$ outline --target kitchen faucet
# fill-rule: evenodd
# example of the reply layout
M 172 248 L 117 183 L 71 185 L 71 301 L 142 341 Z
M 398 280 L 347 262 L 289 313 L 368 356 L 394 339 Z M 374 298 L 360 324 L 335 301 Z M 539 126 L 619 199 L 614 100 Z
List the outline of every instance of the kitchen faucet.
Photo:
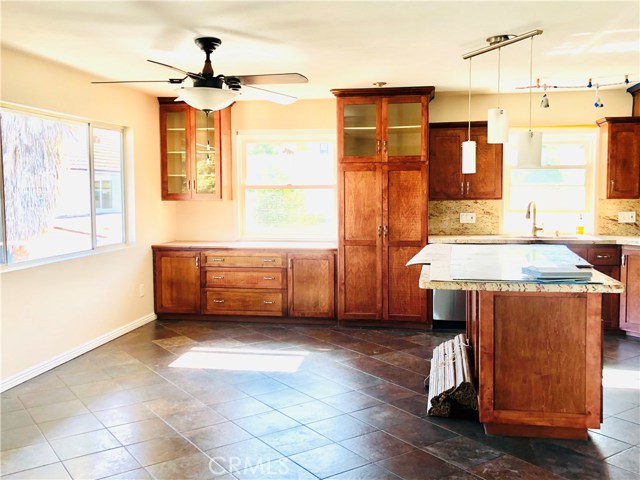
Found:
M 530 201 L 527 207 L 526 214 L 526 219 L 530 219 L 532 214 L 533 218 L 532 219 L 532 236 L 537 237 L 538 232 L 543 231 L 543 228 L 536 225 L 537 220 L 536 219 L 537 214 L 536 205 L 534 201 Z

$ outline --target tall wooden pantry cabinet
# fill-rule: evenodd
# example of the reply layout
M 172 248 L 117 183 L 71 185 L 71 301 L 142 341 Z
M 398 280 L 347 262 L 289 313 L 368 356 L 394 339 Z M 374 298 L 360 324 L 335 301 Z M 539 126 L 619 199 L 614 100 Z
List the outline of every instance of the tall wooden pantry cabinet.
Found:
M 426 291 L 418 288 L 420 267 L 405 267 L 406 262 L 427 243 L 428 135 L 428 105 L 434 94 L 434 87 L 406 87 L 407 88 L 337 89 L 331 92 L 337 97 L 339 178 L 338 183 L 339 207 L 338 283 L 338 319 L 342 320 L 392 322 L 396 324 L 408 322 L 427 323 Z

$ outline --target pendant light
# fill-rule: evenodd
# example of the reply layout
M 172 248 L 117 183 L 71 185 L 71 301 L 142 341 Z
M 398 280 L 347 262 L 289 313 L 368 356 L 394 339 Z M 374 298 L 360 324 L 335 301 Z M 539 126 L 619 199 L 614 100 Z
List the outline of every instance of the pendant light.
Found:
M 520 167 L 541 167 L 542 139 L 542 132 L 532 132 L 532 88 L 529 88 L 529 128 L 527 132 L 522 132 L 518 137 L 518 144 L 517 165 Z M 532 70 L 533 48 L 533 37 L 531 37 L 530 56 L 530 66 L 529 85 L 532 85 Z
M 537 29 L 520 35 L 499 35 L 487 38 L 488 46 L 468 53 L 462 56 L 464 60 L 498 49 L 498 105 L 500 102 L 500 54 L 501 48 L 531 37 L 542 34 L 542 30 Z M 489 109 L 488 114 L 488 143 L 494 144 L 497 143 L 508 143 L 508 116 L 506 110 L 499 107 L 495 109 Z
M 471 126 L 471 59 L 469 59 L 469 77 L 468 100 L 468 128 L 467 141 L 462 142 L 462 174 L 472 174 L 476 173 L 476 142 L 471 140 L 471 136 L 470 132 Z
M 505 109 L 500 107 L 500 72 L 501 48 L 498 48 L 498 73 L 497 92 L 498 108 L 493 108 L 488 110 L 488 119 L 487 142 L 490 144 L 503 144 L 508 143 L 508 131 L 509 127 L 508 122 L 508 115 Z M 508 38 L 508 36 L 500 36 L 487 39 L 491 44 L 502 41 L 503 38 Z

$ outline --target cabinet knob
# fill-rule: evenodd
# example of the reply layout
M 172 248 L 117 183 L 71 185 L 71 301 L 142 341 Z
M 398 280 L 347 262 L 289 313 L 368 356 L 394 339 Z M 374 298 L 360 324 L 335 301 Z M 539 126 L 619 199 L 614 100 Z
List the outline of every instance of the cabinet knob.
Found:
M 271 258 L 265 258 L 267 259 L 263 259 L 263 262 L 267 263 L 271 263 L 275 262 L 275 259 Z
M 386 155 L 388 152 L 388 143 L 385 139 L 385 141 L 383 141 L 383 153 Z
M 216 275 L 211 278 L 215 279 L 224 279 L 224 276 Z
M 276 277 L 266 276 L 262 278 L 265 280 L 274 280 L 275 278 Z
M 468 196 L 470 187 L 470 183 L 468 180 L 466 183 L 466 193 Z
M 376 153 L 379 154 L 381 153 L 381 142 L 382 141 L 378 140 L 376 142 Z
M 382 225 L 379 225 L 377 228 L 377 235 L 380 237 L 382 235 L 382 231 L 383 229 Z
M 265 300 L 262 302 L 265 304 L 273 304 L 277 303 L 275 301 Z
M 223 299 L 213 299 L 213 303 L 223 303 L 226 301 Z
M 385 237 L 388 236 L 389 231 L 389 227 L 386 225 L 384 225 L 383 229 L 383 233 Z
M 460 194 L 463 195 L 464 195 L 464 182 L 461 182 Z
M 210 261 L 217 262 L 223 262 L 225 259 L 221 257 L 213 257 L 209 259 Z
M 609 254 L 597 254 L 596 257 L 596 259 L 610 259 L 611 257 L 611 255 Z
M 199 256 L 196 256 L 195 259 L 195 264 L 196 268 L 199 268 Z

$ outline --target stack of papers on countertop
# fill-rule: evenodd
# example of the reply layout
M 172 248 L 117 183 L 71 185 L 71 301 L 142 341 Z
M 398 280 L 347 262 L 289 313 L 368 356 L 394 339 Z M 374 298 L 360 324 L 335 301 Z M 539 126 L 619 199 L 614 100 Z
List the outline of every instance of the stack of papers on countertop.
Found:
M 522 273 L 536 280 L 545 281 L 586 281 L 591 280 L 592 272 L 591 268 L 580 268 L 574 265 L 566 264 L 565 265 L 551 266 L 539 266 L 533 265 L 522 267 Z

